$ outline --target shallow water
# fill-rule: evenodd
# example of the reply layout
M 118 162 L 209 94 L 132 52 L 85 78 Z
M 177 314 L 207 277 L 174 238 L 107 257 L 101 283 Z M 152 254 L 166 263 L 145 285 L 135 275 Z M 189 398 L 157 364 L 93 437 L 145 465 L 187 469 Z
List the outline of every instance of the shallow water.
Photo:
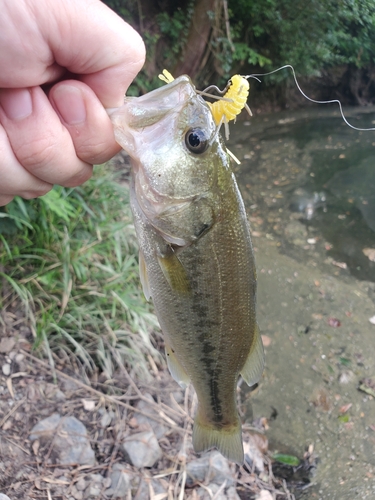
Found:
M 267 432 L 272 449 L 302 457 L 307 447 L 313 444 L 318 463 L 309 488 L 296 492 L 298 498 L 350 500 L 375 498 L 375 399 L 358 389 L 365 378 L 370 385 L 375 379 L 375 326 L 369 320 L 375 313 L 375 264 L 363 250 L 375 248 L 374 214 L 375 194 L 372 160 L 375 156 L 375 132 L 358 132 L 347 127 L 332 107 L 252 118 L 250 122 L 232 126 L 229 147 L 241 161 L 236 171 L 251 223 L 258 275 L 258 317 L 262 335 L 266 336 L 269 344 L 266 348 L 266 369 L 259 387 L 250 395 L 245 393 L 245 398 L 251 399 L 255 418 L 268 417 L 270 427 Z M 356 126 L 366 127 L 373 126 L 375 110 L 368 108 L 348 112 L 348 120 Z
M 298 212 L 293 214 L 291 206 L 296 188 L 302 188 L 307 195 L 299 200 L 302 204 L 315 195 L 324 195 L 325 203 L 318 204 L 310 220 L 306 220 L 306 214 L 300 213 L 302 223 L 309 234 L 318 237 L 314 247 L 321 261 L 330 257 L 336 261 L 346 263 L 352 275 L 362 279 L 375 281 L 375 263 L 363 254 L 363 249 L 375 247 L 375 131 L 359 132 L 349 128 L 332 108 L 320 110 L 315 109 L 290 113 L 281 113 L 265 117 L 259 117 L 232 127 L 230 146 L 242 162 L 237 173 L 244 197 L 250 204 L 250 215 L 261 215 L 268 233 L 280 239 L 281 246 L 287 254 L 296 254 L 294 246 L 290 247 L 294 229 L 297 233 L 298 223 L 285 232 L 285 226 L 292 220 L 297 220 Z M 349 120 L 354 125 L 362 127 L 373 127 L 375 123 L 375 109 L 350 110 Z

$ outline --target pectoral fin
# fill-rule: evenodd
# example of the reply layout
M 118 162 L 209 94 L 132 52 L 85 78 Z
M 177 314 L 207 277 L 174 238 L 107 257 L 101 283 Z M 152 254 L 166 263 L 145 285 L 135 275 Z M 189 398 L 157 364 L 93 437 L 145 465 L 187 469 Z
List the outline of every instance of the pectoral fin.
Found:
M 181 293 L 189 293 L 191 289 L 188 276 L 185 269 L 175 253 L 171 250 L 172 251 L 165 256 L 158 256 L 158 261 L 165 278 L 166 278 L 173 291 Z
M 144 257 L 142 252 L 140 250 L 139 252 L 139 264 L 140 280 L 143 288 L 143 292 L 147 301 L 149 301 L 151 297 L 151 293 L 149 285 L 148 276 Z
M 241 371 L 241 375 L 245 381 L 250 387 L 258 382 L 261 378 L 264 367 L 264 353 L 263 346 L 260 334 L 257 325 L 256 327 L 254 337 L 250 352 L 247 358 L 244 366 Z
M 190 379 L 185 370 L 180 363 L 177 358 L 174 352 L 166 342 L 165 347 L 168 367 L 172 376 L 181 387 L 185 389 L 190 382 Z

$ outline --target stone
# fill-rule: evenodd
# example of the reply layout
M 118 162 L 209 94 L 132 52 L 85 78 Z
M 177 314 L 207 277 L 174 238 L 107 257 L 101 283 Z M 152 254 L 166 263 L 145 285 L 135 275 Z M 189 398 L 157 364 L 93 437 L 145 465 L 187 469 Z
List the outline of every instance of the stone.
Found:
M 77 490 L 75 486 L 74 485 L 71 489 L 71 493 L 72 497 L 76 500 L 83 500 L 83 492 L 78 490 Z
M 8 363 L 4 363 L 2 366 L 2 371 L 5 376 L 9 376 L 11 372 L 11 365 Z
M 139 468 L 144 467 L 153 467 L 156 462 L 161 458 L 162 452 L 155 435 L 152 431 L 147 431 L 134 434 L 126 438 L 122 446 L 123 451 L 133 465 Z
M 187 477 L 186 485 L 190 487 L 199 482 L 205 482 L 205 481 L 221 486 L 225 480 L 228 487 L 234 485 L 234 480 L 233 475 L 229 466 L 228 460 L 223 457 L 218 451 L 213 451 L 196 460 L 189 462 L 186 467 Z
M 142 499 L 158 497 L 159 495 L 163 498 L 167 498 L 168 494 L 166 488 L 157 480 L 143 475 L 142 477 L 135 477 L 132 483 L 132 491 L 137 493 L 137 498 Z
M 0 493 L 0 500 L 11 500 L 8 496 L 2 493 Z
M 298 221 L 291 221 L 286 225 L 285 230 L 285 235 L 288 240 L 297 246 L 302 246 L 306 245 L 308 234 L 306 227 L 302 223 Z
M 42 442 L 51 441 L 53 438 L 53 445 L 52 452 L 55 456 L 56 463 L 63 465 L 73 464 L 88 465 L 95 465 L 95 454 L 91 447 L 86 428 L 77 418 L 71 416 L 67 417 L 62 417 L 56 413 L 36 424 L 31 431 L 29 438 L 32 441 L 38 439 Z
M 131 481 L 133 477 L 132 472 L 128 468 L 128 464 L 117 463 L 113 465 L 111 474 L 109 476 L 111 480 L 110 488 L 107 490 L 105 492 L 107 496 L 111 496 L 115 498 L 126 498 L 128 495 L 128 491 L 131 487 Z
M 238 494 L 237 493 L 236 489 L 233 485 L 232 487 L 229 487 L 226 492 L 227 498 L 227 500 L 241 500 Z
M 85 490 L 83 498 L 87 499 L 90 498 L 96 498 L 100 496 L 101 492 L 101 484 L 95 483 L 91 484 L 90 484 L 86 490 Z
M 106 412 L 108 411 L 104 411 L 101 417 L 100 422 L 101 427 L 104 428 L 108 427 L 111 423 L 114 417 L 115 417 L 115 413 L 112 411 Z
M 83 478 L 85 477 L 80 477 L 78 481 L 75 484 L 76 489 L 79 491 L 84 491 L 87 486 L 87 481 Z
M 15 341 L 14 337 L 2 337 L 0 341 L 0 353 L 5 354 L 9 353 L 13 348 L 16 342 Z
M 197 490 L 197 495 L 200 500 L 212 500 L 213 497 L 216 500 L 241 500 L 234 486 L 229 487 L 228 489 L 224 488 L 219 492 L 222 485 L 218 485 L 214 483 L 210 483 L 209 485 L 204 488 L 200 486 Z
M 140 413 L 136 413 L 136 419 L 139 425 L 145 424 L 149 428 L 153 431 L 157 439 L 161 439 L 165 435 L 168 430 L 168 428 L 162 424 Z M 141 400 L 137 403 L 136 408 L 147 413 L 156 415 L 156 412 L 153 406 L 149 404 L 143 400 Z M 149 393 L 144 396 L 152 402 L 154 402 L 153 398 Z

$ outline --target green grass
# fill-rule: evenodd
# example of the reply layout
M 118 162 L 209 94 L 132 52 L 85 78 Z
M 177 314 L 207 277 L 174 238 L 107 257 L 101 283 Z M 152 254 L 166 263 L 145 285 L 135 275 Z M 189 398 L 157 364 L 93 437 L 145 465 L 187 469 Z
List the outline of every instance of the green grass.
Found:
M 113 358 L 113 353 L 140 378 L 146 379 L 150 375 L 146 357 L 151 354 L 158 363 L 161 357 L 155 348 L 150 331 L 157 327 L 157 321 L 143 297 L 138 276 L 138 250 L 130 212 L 127 187 L 117 183 L 114 173 L 108 173 L 108 167 L 96 167 L 95 177 L 83 186 L 73 189 L 56 187 L 48 194 L 40 199 L 28 201 L 17 198 L 0 211 L 0 279 L 3 283 L 0 298 L 0 311 L 12 310 L 22 307 L 23 313 L 35 339 L 34 349 L 46 349 L 51 360 L 65 350 L 69 356 L 74 355 L 79 364 L 89 371 L 100 369 L 108 378 L 112 377 L 116 364 Z

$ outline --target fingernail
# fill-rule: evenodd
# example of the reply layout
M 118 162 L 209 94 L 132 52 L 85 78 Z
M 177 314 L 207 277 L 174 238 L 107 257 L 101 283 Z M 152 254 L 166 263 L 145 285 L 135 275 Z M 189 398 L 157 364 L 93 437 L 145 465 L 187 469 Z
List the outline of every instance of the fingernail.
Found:
M 0 104 L 8 119 L 13 120 L 21 120 L 31 115 L 32 111 L 32 100 L 30 92 L 28 89 L 4 89 L 0 91 Z
M 53 92 L 53 97 L 54 103 L 63 121 L 69 125 L 73 125 L 81 123 L 86 120 L 86 108 L 84 99 L 81 90 L 69 85 L 59 85 Z

